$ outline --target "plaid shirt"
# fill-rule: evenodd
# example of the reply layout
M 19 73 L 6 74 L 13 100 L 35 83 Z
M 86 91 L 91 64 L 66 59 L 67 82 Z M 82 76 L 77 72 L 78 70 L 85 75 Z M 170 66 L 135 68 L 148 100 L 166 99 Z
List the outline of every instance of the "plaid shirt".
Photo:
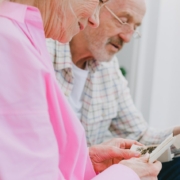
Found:
M 88 68 L 89 72 L 82 96 L 82 102 L 83 102 L 81 118 L 80 120 L 85 129 L 88 145 L 98 144 L 104 141 L 113 137 L 118 137 L 132 139 L 137 140 L 145 144 L 158 144 L 168 136 L 172 132 L 172 128 L 165 130 L 159 130 L 149 127 L 147 123 L 143 118 L 136 108 L 132 100 L 129 89 L 127 86 L 127 82 L 121 73 L 119 69 L 118 59 L 115 57 L 109 62 L 97 63 L 99 62 L 94 60 L 88 62 Z M 62 44 L 56 41 L 48 39 L 47 44 L 48 49 L 52 58 L 57 79 L 61 88 L 66 96 L 68 97 L 71 93 L 73 86 L 73 80 L 72 63 L 70 51 L 69 44 Z

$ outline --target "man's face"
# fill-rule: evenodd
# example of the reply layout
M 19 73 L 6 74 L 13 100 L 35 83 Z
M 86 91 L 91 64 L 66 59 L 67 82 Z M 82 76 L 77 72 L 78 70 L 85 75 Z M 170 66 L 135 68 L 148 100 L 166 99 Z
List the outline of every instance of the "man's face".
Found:
M 83 33 L 83 37 L 86 38 L 87 46 L 88 49 L 92 54 L 95 59 L 99 61 L 110 61 L 112 57 L 116 53 L 123 47 L 123 44 L 129 42 L 133 34 L 133 30 L 129 33 L 125 32 L 122 30 L 122 26 L 118 20 L 104 7 L 102 7 L 100 14 L 100 24 L 98 28 L 94 29 L 89 26 L 81 33 Z M 110 9 L 110 10 L 114 12 L 121 21 L 126 22 L 134 29 L 139 26 L 142 20 L 145 13 L 145 4 L 144 0 L 111 0 L 110 2 L 105 5 Z

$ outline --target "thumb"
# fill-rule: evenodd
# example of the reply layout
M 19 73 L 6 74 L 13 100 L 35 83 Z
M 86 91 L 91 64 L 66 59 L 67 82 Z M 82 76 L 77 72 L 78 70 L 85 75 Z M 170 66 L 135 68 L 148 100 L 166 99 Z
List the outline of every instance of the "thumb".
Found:
M 119 149 L 121 154 L 121 157 L 125 159 L 129 159 L 133 157 L 139 157 L 142 155 L 138 152 L 137 152 L 127 149 Z
M 117 147 L 112 146 L 108 148 L 106 148 L 105 158 L 109 159 L 112 158 L 118 158 L 125 159 L 129 159 L 133 157 L 140 157 L 141 154 L 138 152 L 133 151 L 128 149 L 121 149 Z
M 150 157 L 150 154 L 148 153 L 144 154 L 146 155 L 141 156 L 142 161 L 144 162 L 148 162 Z

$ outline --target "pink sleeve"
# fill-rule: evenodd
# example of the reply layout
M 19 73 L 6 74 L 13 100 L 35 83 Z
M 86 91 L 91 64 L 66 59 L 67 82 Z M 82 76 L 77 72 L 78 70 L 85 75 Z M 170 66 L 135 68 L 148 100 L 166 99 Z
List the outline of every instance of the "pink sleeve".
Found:
M 140 180 L 140 179 L 136 173 L 134 171 L 127 167 L 123 165 L 117 164 L 118 165 L 114 165 L 109 168 L 101 173 L 92 179 L 95 180 Z
M 51 61 L 47 59 L 48 55 L 43 39 L 38 38 L 38 33 L 32 28 L 30 23 L 22 24 L 7 18 L 2 18 L 0 13 L 0 83 L 1 81 L 0 90 L 0 180 L 32 180 L 36 179 L 41 180 L 70 180 L 74 179 L 81 180 L 90 180 L 95 174 L 88 154 L 83 127 L 81 125 L 79 120 L 72 113 L 64 96 L 59 90 L 55 77 Z M 22 9 L 14 8 L 16 13 Z M 40 53 L 33 45 L 40 48 Z M 33 17 L 37 20 L 37 14 L 35 13 Z M 29 37 L 36 37 L 30 41 Z

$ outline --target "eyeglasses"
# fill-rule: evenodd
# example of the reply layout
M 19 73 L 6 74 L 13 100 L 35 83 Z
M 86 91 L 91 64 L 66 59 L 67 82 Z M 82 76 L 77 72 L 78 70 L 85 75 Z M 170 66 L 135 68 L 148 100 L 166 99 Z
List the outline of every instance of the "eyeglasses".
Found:
M 111 11 L 113 10 L 110 10 L 105 4 L 104 6 L 114 17 L 114 19 L 115 17 L 117 21 L 118 20 L 121 25 L 123 33 L 124 32 L 125 33 L 129 33 L 133 32 L 133 37 L 136 38 L 140 38 L 141 36 L 139 32 L 133 29 L 130 25 L 130 24 L 127 23 L 122 21 L 118 16 L 114 14 L 115 13 Z

